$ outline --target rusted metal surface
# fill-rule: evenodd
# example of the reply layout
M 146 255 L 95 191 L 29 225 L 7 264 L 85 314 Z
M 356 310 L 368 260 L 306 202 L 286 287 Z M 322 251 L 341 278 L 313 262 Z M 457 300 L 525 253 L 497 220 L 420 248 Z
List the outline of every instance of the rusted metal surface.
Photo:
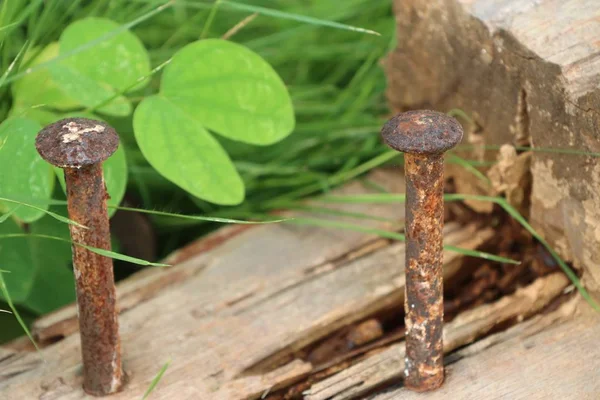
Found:
M 72 242 L 107 250 L 111 250 L 109 224 L 106 202 L 108 197 L 103 176 L 101 163 L 115 151 L 118 145 L 118 137 L 112 128 L 102 122 L 78 118 L 59 121 L 42 130 L 36 140 L 36 147 L 43 158 L 53 164 L 64 168 L 66 185 L 69 217 L 87 228 L 70 225 Z M 118 330 L 118 319 L 112 259 L 94 253 L 80 246 L 72 245 L 75 278 L 83 363 L 84 380 L 83 387 L 86 392 L 93 395 L 106 395 L 118 391 L 123 383 L 120 342 Z
M 462 128 L 456 120 L 441 113 L 430 111 L 412 111 L 397 115 L 384 126 L 382 133 L 385 142 L 394 149 L 405 152 L 406 204 L 405 232 L 406 236 L 406 269 L 405 310 L 406 342 L 405 378 L 404 385 L 411 390 L 420 391 L 434 390 L 442 385 L 444 378 L 443 353 L 443 279 L 442 262 L 443 238 L 442 234 L 444 209 L 443 200 L 444 176 L 443 153 L 458 144 L 462 138 Z
M 443 113 L 425 110 L 417 110 L 400 113 L 385 124 L 382 130 L 382 136 L 386 144 L 395 150 L 411 154 L 420 154 L 425 155 L 436 154 L 440 154 L 452 148 L 461 141 L 463 133 L 462 127 L 454 118 L 450 117 Z
M 38 135 L 36 139 L 36 147 L 43 159 L 56 166 L 63 168 L 78 168 L 103 162 L 117 150 L 119 142 L 118 136 L 112 127 L 103 122 L 82 118 L 68 118 L 56 122 L 44 128 Z
M 442 340 L 443 320 L 442 242 L 443 212 L 443 157 L 439 155 L 429 156 L 405 154 L 405 170 L 407 186 L 406 196 L 406 223 L 405 228 L 407 244 L 406 253 L 406 292 L 405 303 L 406 347 L 405 386 L 415 390 L 428 390 L 436 388 L 442 384 L 444 375 L 443 364 L 443 344 Z

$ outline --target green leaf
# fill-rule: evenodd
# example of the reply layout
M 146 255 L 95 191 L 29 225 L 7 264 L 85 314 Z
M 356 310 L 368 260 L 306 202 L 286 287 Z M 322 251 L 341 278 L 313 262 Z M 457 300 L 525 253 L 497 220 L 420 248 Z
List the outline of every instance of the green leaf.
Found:
M 116 209 L 110 206 L 118 206 L 124 197 L 127 185 L 128 173 L 127 163 L 125 153 L 124 146 L 121 144 L 115 153 L 103 163 L 103 172 L 107 190 L 110 197 L 107 202 L 108 207 L 109 205 L 108 213 L 110 218 L 116 211 Z
M 134 115 L 134 133 L 140 149 L 151 165 L 163 176 L 195 196 L 219 204 L 239 204 L 244 199 L 244 188 L 243 183 L 228 155 L 217 141 L 194 119 L 166 98 L 159 95 L 146 98 L 137 108 Z
M 54 109 L 63 110 L 77 107 L 78 103 L 65 93 L 57 84 L 53 79 L 48 69 L 41 69 L 24 76 L 22 79 L 15 82 L 11 87 L 14 100 L 13 109 L 21 109 L 30 107 L 36 105 L 44 104 Z M 41 51 L 28 67 L 30 68 L 58 57 L 59 47 L 58 42 L 52 42 Z M 33 54 L 33 51 L 28 52 Z
M 54 185 L 54 178 L 50 166 L 40 157 L 35 148 L 35 138 L 41 126 L 34 121 L 23 118 L 11 118 L 0 124 L 0 138 L 3 142 L 0 159 L 0 168 L 2 172 L 0 180 L 0 196 L 11 198 L 11 197 L 49 199 Z M 36 209 L 28 207 L 21 207 L 15 211 L 15 216 L 25 222 L 32 222 L 42 217 L 48 205 Z M 0 207 L 5 209 L 14 207 L 14 205 L 0 200 Z
M 128 89 L 135 90 L 143 87 L 148 83 L 147 79 L 132 87 L 131 83 L 150 73 L 150 65 L 148 53 L 138 38 L 132 33 L 125 30 L 104 40 L 99 44 L 81 51 L 76 51 L 87 44 L 94 42 L 119 28 L 118 24 L 108 19 L 96 18 L 86 18 L 73 23 L 66 28 L 60 39 L 60 54 L 71 54 L 70 56 L 48 66 L 52 77 L 60 89 L 86 107 L 94 107 L 110 99 L 114 99 L 98 109 L 97 111 L 116 116 L 128 116 L 132 110 L 131 103 L 123 96 L 116 95 L 122 90 Z
M 165 68 L 161 84 L 161 94 L 201 125 L 231 139 L 258 145 L 266 145 L 274 143 L 289 135 L 293 130 L 295 123 L 291 100 L 285 85 L 270 65 L 258 55 L 245 47 L 231 42 L 217 39 L 199 41 L 186 46 L 175 55 L 171 63 Z
M 87 76 L 65 62 L 55 64 L 49 67 L 53 78 L 64 91 L 71 94 L 77 99 L 79 103 L 87 107 L 92 107 L 109 98 L 114 98 L 114 100 L 98 109 L 98 111 L 115 116 L 126 116 L 131 113 L 132 107 L 129 101 L 123 96 L 116 96 L 116 92 L 109 85 L 95 80 Z
M 68 58 L 65 63 L 95 81 L 107 84 L 118 90 L 126 89 L 135 80 L 150 73 L 150 63 L 147 51 L 142 43 L 136 35 L 126 30 L 104 41 L 99 45 L 76 54 Z M 119 28 L 119 24 L 108 19 L 91 17 L 74 22 L 67 27 L 60 37 L 60 54 L 72 52 L 83 45 L 93 41 Z M 143 87 L 150 81 L 146 80 L 135 86 L 134 91 Z
M 35 273 L 35 267 L 27 240 L 19 240 L 12 243 L 2 243 L 0 250 L 0 264 L 3 269 L 11 272 L 4 275 L 4 279 L 9 290 L 12 300 L 16 303 L 20 303 L 25 300 L 31 290 Z M 23 234 L 21 227 L 12 219 L 9 219 L 0 225 L 0 235 L 6 235 Z M 0 295 L 3 300 L 8 300 L 5 296 Z
M 32 120 L 38 122 L 40 125 L 45 126 L 50 124 L 60 119 L 61 119 L 59 115 L 53 112 L 48 111 L 37 106 L 30 106 L 23 108 L 17 108 L 17 105 L 11 109 L 9 114 L 11 117 L 24 118 Z
M 28 295 L 21 304 L 35 312 L 41 314 L 47 313 L 75 301 L 75 284 L 70 265 L 72 258 L 71 245 L 67 242 L 54 242 L 33 237 L 29 239 L 31 256 L 35 267 L 35 273 L 31 289 Z M 30 229 L 33 234 L 51 235 L 69 240 L 69 227 L 48 215 L 32 224 Z M 55 213 L 61 213 L 66 215 L 66 207 L 52 207 Z
M 245 192 L 243 182 L 227 154 L 218 142 L 208 133 L 207 128 L 231 139 L 258 145 L 267 145 L 279 141 L 291 133 L 295 123 L 291 100 L 284 84 L 269 64 L 256 54 L 242 46 L 224 40 L 203 40 L 188 45 L 178 52 L 164 71 L 159 95 L 147 98 L 137 108 L 134 115 L 134 130 L 136 139 L 141 151 L 151 165 L 163 176 L 198 198 L 221 205 L 235 205 L 243 201 Z

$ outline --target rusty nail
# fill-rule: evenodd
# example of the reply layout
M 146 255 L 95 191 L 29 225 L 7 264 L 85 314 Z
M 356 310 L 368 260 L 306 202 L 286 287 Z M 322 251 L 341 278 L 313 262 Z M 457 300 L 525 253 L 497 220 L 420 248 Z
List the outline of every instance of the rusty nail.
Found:
M 443 166 L 443 153 L 455 146 L 461 141 L 463 133 L 462 128 L 456 120 L 442 113 L 424 110 L 418 110 L 399 114 L 386 123 L 382 130 L 382 136 L 385 143 L 392 148 L 405 153 L 406 201 L 405 231 L 406 235 L 406 257 L 405 270 L 406 276 L 405 299 L 406 352 L 404 385 L 409 389 L 420 392 L 434 390 L 442 385 L 444 378 L 443 351 L 443 209 L 443 189 L 444 183 Z
M 113 128 L 103 122 L 81 118 L 67 118 L 51 124 L 40 131 L 36 139 L 36 149 L 44 160 L 63 169 L 67 188 L 67 207 L 70 218 L 87 228 L 69 225 L 72 242 L 107 250 L 111 250 L 110 241 L 109 222 L 106 203 L 107 195 L 102 168 L 102 162 L 115 152 L 119 144 L 119 139 Z M 121 388 L 123 380 L 117 310 L 112 259 L 92 252 L 80 246 L 73 245 L 72 247 L 82 353 L 84 378 L 83 387 L 88 394 L 99 396 L 115 393 Z

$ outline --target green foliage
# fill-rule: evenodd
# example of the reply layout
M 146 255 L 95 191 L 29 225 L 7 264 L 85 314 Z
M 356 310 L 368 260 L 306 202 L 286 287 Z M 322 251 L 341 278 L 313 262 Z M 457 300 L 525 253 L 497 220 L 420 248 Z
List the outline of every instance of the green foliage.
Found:
M 58 308 L 75 300 L 74 277 L 70 267 L 71 261 L 71 245 L 67 242 L 57 242 L 33 237 L 29 239 L 31 257 L 36 270 L 28 295 L 21 304 L 36 313 L 43 314 Z M 69 230 L 67 225 L 50 216 L 46 216 L 31 226 L 31 233 L 35 235 L 48 235 L 61 238 L 65 240 L 69 240 Z M 64 207 L 55 207 L 54 210 L 58 213 L 65 213 Z M 25 240 L 20 240 L 13 243 L 26 242 Z
M 271 67 L 258 55 L 239 45 L 220 40 L 205 40 L 190 44 L 179 51 L 164 71 L 159 94 L 145 99 L 137 109 L 134 118 L 134 129 L 138 145 L 150 164 L 161 174 L 194 196 L 218 204 L 239 204 L 244 198 L 244 185 L 228 155 L 219 143 L 208 133 L 209 129 L 231 139 L 253 144 L 266 145 L 279 141 L 291 133 L 294 125 L 294 117 L 290 99 L 284 84 Z
M 10 91 L 12 102 L 0 102 L 0 115 L 11 115 L 0 124 L 0 169 L 7 172 L 0 179 L 0 239 L 15 239 L 0 252 L 0 261 L 6 268 L 5 283 L 15 304 L 35 313 L 45 313 L 73 300 L 73 277 L 69 267 L 71 254 L 67 224 L 74 224 L 66 216 L 65 206 L 49 206 L 57 201 L 51 200 L 56 176 L 64 194 L 65 184 L 62 171 L 45 163 L 35 151 L 35 136 L 42 126 L 67 117 L 80 116 L 107 121 L 117 127 L 122 139 L 119 149 L 103 166 L 109 201 L 109 214 L 113 216 L 127 191 L 130 166 L 152 169 L 189 193 L 190 197 L 218 204 L 240 204 L 244 199 L 244 183 L 225 147 L 209 131 L 239 142 L 264 146 L 281 140 L 292 132 L 295 123 L 291 98 L 285 85 L 274 69 L 255 52 L 244 46 L 223 40 L 186 41 L 167 58 L 158 61 L 158 67 L 151 69 L 151 56 L 142 37 L 129 30 L 169 8 L 172 4 L 120 5 L 130 13 L 113 13 L 120 7 L 96 7 L 81 8 L 57 1 L 31 3 L 15 0 L 10 6 L 4 3 L 0 10 L 0 50 L 10 63 L 2 65 L 4 72 L 0 80 L 0 91 Z M 142 265 L 165 266 L 114 252 L 85 247 L 98 254 Z M 240 220 L 210 216 L 185 215 L 188 221 L 245 222 Z M 20 43 L 17 27 L 29 25 L 30 40 Z M 181 218 L 181 213 L 156 212 L 160 218 Z M 168 64 L 161 83 L 154 75 Z M 132 154 L 133 162 L 127 159 L 126 154 Z
M 36 105 L 49 104 L 55 109 L 60 110 L 66 110 L 77 107 L 78 103 L 63 90 L 53 79 L 48 69 L 41 69 L 27 75 L 12 84 L 11 89 L 14 102 L 13 109 L 16 112 L 27 109 Z M 40 51 L 37 49 L 30 50 L 25 57 L 26 60 L 38 52 L 40 53 L 27 65 L 21 68 L 21 71 L 31 68 L 51 60 L 57 57 L 59 53 L 59 42 L 52 42 Z
M 111 20 L 103 18 L 90 17 L 73 22 L 65 29 L 60 38 L 60 54 L 73 53 L 73 55 L 65 59 L 62 63 L 85 75 L 100 85 L 107 85 L 116 90 L 123 90 L 128 88 L 131 83 L 150 72 L 150 62 L 148 52 L 138 37 L 129 31 L 125 30 L 107 39 L 102 40 L 98 45 L 77 53 L 76 50 L 103 37 L 119 28 L 119 24 Z M 149 81 L 142 81 L 133 89 L 139 89 L 147 85 Z
M 0 139 L 3 143 L 0 160 L 0 170 L 2 174 L 0 181 L 0 196 L 7 197 L 49 199 L 52 192 L 54 181 L 52 171 L 48 164 L 41 159 L 35 148 L 35 137 L 41 127 L 37 122 L 22 118 L 9 118 L 0 125 Z M 32 222 L 44 216 L 44 210 L 38 210 L 30 208 L 20 207 L 14 213 L 15 217 L 25 222 Z M 11 209 L 16 204 L 0 201 L 0 207 L 6 211 Z
M 243 183 L 227 153 L 217 141 L 207 130 L 188 114 L 176 106 L 167 97 L 155 96 L 144 100 L 135 112 L 134 124 L 138 145 L 150 164 L 163 176 L 194 195 L 215 203 L 228 204 L 236 204 L 244 199 Z
M 6 274 L 4 279 L 10 291 L 13 301 L 18 304 L 23 302 L 27 297 L 31 290 L 36 271 L 36 265 L 33 261 L 30 249 L 30 242 L 24 240 L 20 240 L 10 244 L 4 243 L 0 249 L 0 265 L 6 270 L 10 272 Z M 0 224 L 0 235 L 22 234 L 23 230 L 13 219 L 9 219 Z

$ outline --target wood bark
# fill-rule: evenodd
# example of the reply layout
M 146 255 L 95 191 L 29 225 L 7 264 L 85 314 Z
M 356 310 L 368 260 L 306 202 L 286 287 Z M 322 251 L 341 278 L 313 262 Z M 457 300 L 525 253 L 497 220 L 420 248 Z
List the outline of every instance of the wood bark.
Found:
M 498 150 L 483 150 L 482 145 L 500 146 L 505 144 L 532 146 L 537 150 L 524 162 L 519 162 L 522 172 L 519 177 L 509 177 L 516 185 L 505 182 L 510 200 L 526 214 L 530 214 L 533 225 L 558 251 L 562 257 L 584 271 L 584 283 L 599 298 L 600 292 L 600 158 L 578 154 L 563 154 L 540 151 L 548 148 L 600 153 L 600 2 L 593 0 L 394 0 L 397 25 L 397 47 L 385 61 L 389 84 L 387 94 L 392 107 L 397 111 L 420 108 L 429 108 L 444 111 L 460 108 L 473 118 L 474 124 L 464 121 L 468 129 L 463 144 L 474 146 L 475 150 L 455 153 L 479 161 L 496 161 Z M 489 194 L 490 188 L 485 182 L 475 178 L 458 165 L 451 169 L 458 191 Z M 491 211 L 491 203 L 469 202 L 478 211 Z M 519 181 L 533 179 L 531 191 Z

